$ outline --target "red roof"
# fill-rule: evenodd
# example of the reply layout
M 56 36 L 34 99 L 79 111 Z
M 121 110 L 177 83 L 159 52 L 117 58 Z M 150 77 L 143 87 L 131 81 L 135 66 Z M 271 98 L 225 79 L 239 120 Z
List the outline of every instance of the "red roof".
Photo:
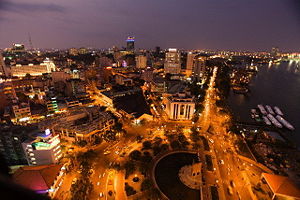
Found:
M 279 195 L 292 197 L 298 199 L 300 199 L 300 190 L 298 186 L 294 183 L 288 177 L 270 174 L 264 173 L 262 175 L 266 181 L 273 192 L 274 194 Z
M 29 189 L 36 191 L 46 190 L 50 189 L 59 173 L 61 169 L 62 165 L 61 165 L 51 164 L 53 165 L 32 166 L 28 166 L 19 168 L 13 175 L 13 178 L 16 183 L 21 185 Z

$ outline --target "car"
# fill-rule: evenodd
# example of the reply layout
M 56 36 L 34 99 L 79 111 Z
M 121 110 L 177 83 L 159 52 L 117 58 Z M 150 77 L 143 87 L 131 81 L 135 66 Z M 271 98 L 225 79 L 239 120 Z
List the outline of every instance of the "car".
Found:
M 234 189 L 235 185 L 234 183 L 232 179 L 230 182 L 230 184 Z
M 72 185 L 76 183 L 77 182 L 77 178 L 74 178 L 72 181 Z
M 227 189 L 228 194 L 231 195 L 233 194 L 232 187 L 230 185 Z
M 224 165 L 224 161 L 223 160 L 219 160 L 219 162 L 220 164 Z
M 112 152 L 108 150 L 109 151 L 106 151 L 102 154 L 107 155 L 111 153 Z
M 97 186 L 101 185 L 100 184 L 100 182 L 97 182 Z
M 100 192 L 99 195 L 100 197 L 104 197 L 104 196 L 103 192 Z

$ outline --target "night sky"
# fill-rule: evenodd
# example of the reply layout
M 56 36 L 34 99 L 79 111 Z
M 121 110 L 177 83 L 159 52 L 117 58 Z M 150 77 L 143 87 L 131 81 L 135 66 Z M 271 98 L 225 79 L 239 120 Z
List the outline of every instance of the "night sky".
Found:
M 39 48 L 53 48 L 86 47 L 107 48 L 115 45 L 120 47 L 125 45 L 126 36 L 132 35 L 136 37 L 136 48 L 153 48 L 158 45 L 164 48 L 172 47 L 190 49 L 201 49 L 254 50 L 270 50 L 274 45 L 284 50 L 300 51 L 300 0 L 11 0 L 0 0 L 0 48 L 10 47 L 12 43 L 23 43 L 28 46 L 28 35 L 31 35 L 33 46 Z

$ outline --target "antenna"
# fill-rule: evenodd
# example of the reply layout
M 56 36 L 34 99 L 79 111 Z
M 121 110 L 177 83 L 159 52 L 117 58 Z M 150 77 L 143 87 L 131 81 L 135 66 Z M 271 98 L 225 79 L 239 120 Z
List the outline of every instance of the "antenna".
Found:
M 33 46 L 30 33 L 28 33 L 29 43 L 30 50 L 33 50 Z

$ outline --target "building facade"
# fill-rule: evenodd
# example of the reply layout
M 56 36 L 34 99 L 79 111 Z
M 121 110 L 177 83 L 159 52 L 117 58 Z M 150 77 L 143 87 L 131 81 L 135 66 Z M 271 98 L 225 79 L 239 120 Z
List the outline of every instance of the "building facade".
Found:
M 170 120 L 191 120 L 193 116 L 195 108 L 195 105 L 194 98 L 189 96 L 185 94 L 174 94 L 176 95 L 172 95 L 166 98 L 166 108 L 165 110 Z
M 22 143 L 23 150 L 24 150 L 27 161 L 29 165 L 44 165 L 58 163 L 59 159 L 63 156 L 61 151 L 59 135 L 54 136 L 51 134 L 49 129 L 46 129 L 44 134 L 40 134 L 36 137 L 30 140 L 28 140 Z
M 139 55 L 135 57 L 136 63 L 136 67 L 139 68 L 143 69 L 147 67 L 147 57 L 143 55 Z
M 23 65 L 18 64 L 13 66 L 11 66 L 11 70 L 12 76 L 23 77 L 27 76 L 26 75 L 26 74 L 30 74 L 32 76 L 39 76 L 44 74 L 45 73 L 51 73 L 51 72 L 56 70 L 56 67 L 54 63 L 48 59 L 47 58 L 44 62 L 38 65 L 33 64 Z
M 187 55 L 186 71 L 186 75 L 189 77 L 191 76 L 193 71 L 194 65 L 194 59 L 196 55 L 197 54 L 193 54 L 192 52 L 189 52 Z
M 167 53 L 166 51 L 164 66 L 164 73 L 167 74 L 179 74 L 181 71 L 181 63 L 180 52 L 176 49 L 169 49 Z
M 129 51 L 134 51 L 135 47 L 135 37 L 129 36 L 126 41 L 127 47 L 126 45 L 126 50 Z

